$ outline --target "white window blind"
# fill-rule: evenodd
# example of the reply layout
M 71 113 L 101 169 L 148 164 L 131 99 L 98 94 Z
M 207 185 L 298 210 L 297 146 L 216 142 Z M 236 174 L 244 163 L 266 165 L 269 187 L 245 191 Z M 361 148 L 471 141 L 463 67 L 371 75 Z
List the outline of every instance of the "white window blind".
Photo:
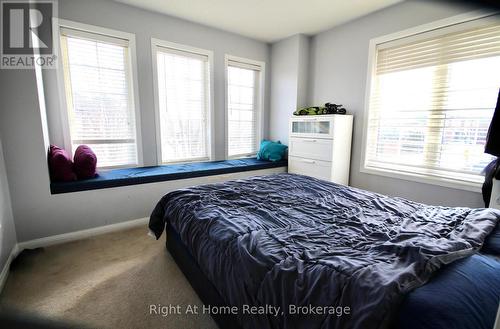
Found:
M 436 179 L 446 179 L 472 185 L 482 182 L 481 171 L 493 158 L 484 153 L 485 138 L 493 113 L 500 84 L 500 21 L 485 20 L 465 23 L 442 29 L 378 45 L 371 88 L 364 168 L 421 176 Z
M 199 161 L 210 159 L 209 120 L 210 101 L 209 84 L 209 59 L 207 55 L 161 47 L 156 47 L 160 129 L 161 145 L 161 159 L 163 163 L 172 162 Z
M 227 67 L 227 107 L 228 112 L 227 123 L 227 129 L 228 157 L 241 157 L 255 155 L 258 149 L 259 111 L 260 109 L 260 82 L 261 66 L 242 62 L 229 60 Z
M 138 163 L 136 138 L 136 129 L 129 57 L 129 45 L 127 40 L 64 28 L 61 31 L 61 45 L 66 96 L 72 151 L 82 144 L 86 144 L 94 150 L 98 159 L 98 167 L 102 168 L 134 165 Z

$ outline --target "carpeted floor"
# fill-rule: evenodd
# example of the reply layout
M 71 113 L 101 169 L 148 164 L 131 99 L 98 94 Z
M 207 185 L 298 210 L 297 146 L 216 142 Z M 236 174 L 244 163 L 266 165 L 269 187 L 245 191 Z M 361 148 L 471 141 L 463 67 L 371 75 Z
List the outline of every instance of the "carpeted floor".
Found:
M 150 304 L 179 305 L 184 309 L 189 304 L 201 305 L 201 302 L 165 248 L 165 240 L 156 241 L 146 235 L 147 227 L 140 227 L 124 231 L 102 235 L 74 242 L 47 247 L 24 255 L 13 264 L 5 287 L 0 297 L 0 305 L 11 307 L 38 314 L 51 319 L 60 319 L 83 325 L 90 328 L 217 328 L 215 322 L 207 315 L 150 315 Z

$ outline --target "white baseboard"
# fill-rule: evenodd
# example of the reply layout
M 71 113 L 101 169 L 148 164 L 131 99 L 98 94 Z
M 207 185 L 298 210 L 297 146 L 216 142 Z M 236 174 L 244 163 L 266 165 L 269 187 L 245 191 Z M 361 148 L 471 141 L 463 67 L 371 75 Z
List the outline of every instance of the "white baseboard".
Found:
M 32 249 L 78 240 L 103 234 L 122 230 L 147 224 L 149 219 L 147 216 L 143 218 L 137 219 L 99 227 L 51 236 L 18 243 L 19 252 L 25 249 Z
M 14 245 L 6 261 L 0 274 L 0 292 L 2 291 L 7 280 L 8 274 L 9 274 L 10 266 L 15 257 L 18 255 L 19 251 L 18 244 Z
M 137 219 L 118 223 L 74 232 L 67 233 L 36 239 L 18 243 L 13 247 L 9 256 L 0 274 L 0 292 L 2 291 L 8 276 L 11 263 L 20 252 L 25 249 L 31 249 L 43 247 L 82 239 L 99 235 L 123 230 L 147 224 L 149 219 L 148 217 Z M 145 239 L 147 233 L 145 230 Z

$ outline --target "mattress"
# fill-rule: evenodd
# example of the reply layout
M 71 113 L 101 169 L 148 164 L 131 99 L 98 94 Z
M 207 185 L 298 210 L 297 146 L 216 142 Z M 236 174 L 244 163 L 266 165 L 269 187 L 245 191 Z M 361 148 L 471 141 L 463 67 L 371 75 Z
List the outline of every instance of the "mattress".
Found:
M 500 218 L 500 213 L 490 209 L 451 208 L 430 206 L 335 184 L 300 175 L 278 174 L 184 189 L 169 193 L 159 201 L 151 217 L 150 227 L 159 239 L 166 225 L 173 227 L 203 273 L 213 284 L 228 305 L 235 306 L 238 311 L 236 315 L 243 328 L 387 328 L 397 323 L 400 305 L 407 300 L 408 293 L 425 284 L 442 267 L 474 254 L 480 249 Z M 257 313 L 244 312 L 250 307 L 257 307 Z

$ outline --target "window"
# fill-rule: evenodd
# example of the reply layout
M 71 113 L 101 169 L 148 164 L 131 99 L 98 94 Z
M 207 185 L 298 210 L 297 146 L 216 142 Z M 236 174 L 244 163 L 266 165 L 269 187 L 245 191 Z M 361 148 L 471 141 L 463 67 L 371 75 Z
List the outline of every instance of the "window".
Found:
M 158 153 L 162 163 L 197 161 L 209 160 L 211 156 L 210 101 L 211 103 L 210 72 L 212 53 L 208 51 L 172 44 L 153 39 L 153 61 L 156 65 L 156 77 L 155 84 L 157 103 L 157 132 L 159 143 Z
M 67 106 L 67 121 L 69 125 L 69 136 L 72 153 L 80 144 L 85 144 L 91 147 L 97 155 L 99 168 L 105 168 L 131 166 L 139 164 L 138 153 L 138 140 L 137 136 L 133 87 L 132 81 L 130 49 L 130 40 L 61 26 L 60 32 L 61 50 L 64 78 L 65 98 Z
M 264 63 L 226 56 L 226 65 L 227 75 L 226 79 L 227 87 L 227 133 L 227 156 L 230 158 L 242 157 L 255 155 L 258 151 L 261 126 L 260 119 L 261 117 Z
M 392 173 L 426 179 L 425 181 L 457 184 L 475 189 L 485 179 L 480 175 L 483 169 L 493 158 L 483 152 L 487 131 L 493 114 L 500 83 L 500 21 L 490 18 L 483 18 L 393 40 L 373 43 L 375 55 L 368 107 L 368 118 L 366 124 L 366 144 L 364 154 L 363 171 Z

